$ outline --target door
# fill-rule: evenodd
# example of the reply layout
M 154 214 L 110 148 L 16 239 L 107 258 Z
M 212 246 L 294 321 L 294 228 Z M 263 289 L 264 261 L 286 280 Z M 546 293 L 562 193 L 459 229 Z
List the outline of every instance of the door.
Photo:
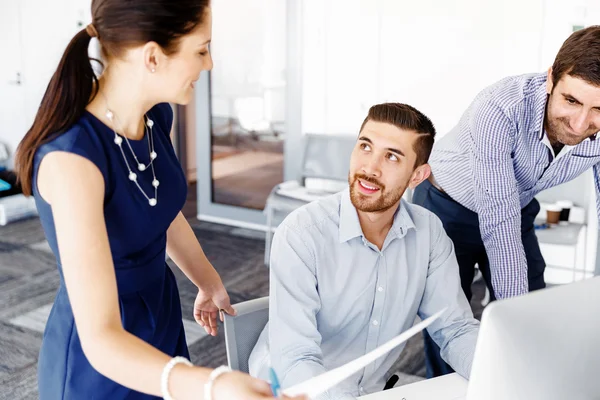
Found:
M 25 93 L 23 81 L 22 46 L 20 7 L 20 2 L 13 2 L 7 1 L 2 3 L 2 12 L 0 12 L 0 48 L 5 56 L 0 64 L 0 141 L 8 147 L 9 154 L 13 154 L 18 144 L 28 128 L 25 116 Z M 9 168 L 12 167 L 12 158 L 9 162 Z
M 0 63 L 0 141 L 7 144 L 12 154 L 33 122 L 43 95 L 66 47 L 76 32 L 83 28 L 90 20 L 90 2 L 86 0 L 20 0 L 15 2 L 3 1 L 0 14 L 0 48 L 5 56 Z M 92 42 L 92 56 L 97 55 L 94 50 L 95 42 Z
M 290 78 L 298 66 L 288 64 L 291 52 L 299 47 L 289 45 L 295 36 L 289 34 L 297 16 L 290 17 L 289 5 L 298 2 L 275 0 L 223 0 L 213 3 L 213 33 L 211 45 L 214 67 L 211 73 L 202 73 L 195 99 L 196 122 L 198 218 L 205 220 L 259 229 L 264 229 L 265 219 L 263 211 L 267 197 L 275 185 L 284 181 L 284 147 L 287 154 L 287 140 L 294 128 L 290 128 L 290 120 L 300 121 L 290 113 L 290 107 L 298 106 L 299 95 L 290 103 L 290 97 L 296 88 L 290 84 Z
M 90 0 L 19 0 L 21 21 L 21 32 L 24 94 L 25 98 L 25 121 L 30 126 L 39 108 L 40 102 L 68 44 L 77 32 L 87 25 L 91 19 Z M 91 55 L 95 56 L 94 47 L 97 43 L 94 39 L 91 43 Z

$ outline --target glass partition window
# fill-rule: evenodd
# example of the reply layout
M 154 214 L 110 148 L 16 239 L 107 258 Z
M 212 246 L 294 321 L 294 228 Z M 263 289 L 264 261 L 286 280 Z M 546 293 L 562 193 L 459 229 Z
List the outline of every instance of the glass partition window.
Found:
M 274 186 L 283 181 L 283 149 L 285 113 L 285 95 L 286 85 L 285 74 L 286 48 L 285 1 L 275 0 L 221 0 L 212 4 L 214 22 L 211 49 L 214 61 L 210 84 L 211 124 L 211 157 L 212 203 L 262 210 L 268 195 Z

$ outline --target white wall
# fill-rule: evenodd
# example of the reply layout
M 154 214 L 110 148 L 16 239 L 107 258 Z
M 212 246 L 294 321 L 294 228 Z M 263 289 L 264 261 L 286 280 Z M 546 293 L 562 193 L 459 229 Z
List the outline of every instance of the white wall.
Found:
M 596 0 L 544 0 L 545 8 L 544 10 L 543 39 L 541 50 L 541 58 L 544 65 L 551 65 L 557 52 L 565 38 L 571 34 L 573 30 L 573 26 L 587 26 L 600 24 L 600 3 Z
M 282 92 L 281 87 L 285 85 L 285 55 L 286 48 L 285 1 L 279 0 L 221 0 L 212 2 L 213 22 L 213 33 L 211 47 L 214 65 L 211 75 L 212 116 L 235 116 L 234 102 L 237 98 L 253 96 L 263 97 L 271 95 L 272 88 L 278 88 L 277 92 Z M 283 120 L 283 104 L 270 105 L 269 113 L 275 114 L 275 119 Z
M 21 46 L 19 40 L 20 31 L 19 8 L 18 2 L 0 2 L 0 51 L 6 56 L 0 63 L 0 142 L 7 145 L 10 152 L 14 151 L 25 129 L 24 121 L 14 116 L 23 116 L 25 112 L 25 101 L 23 85 L 18 83 L 24 79 L 18 77 L 22 73 Z
M 90 22 L 90 8 L 91 2 L 87 0 L 54 0 L 50 1 L 38 0 L 20 0 L 21 7 L 23 59 L 23 74 L 25 78 L 26 96 L 26 112 L 25 119 L 32 122 L 49 81 L 56 69 L 66 47 L 75 34 Z M 50 28 L 47 21 L 53 21 Z
M 432 119 L 441 137 L 453 127 L 473 98 L 480 90 L 505 76 L 546 70 L 551 64 L 559 47 L 572 31 L 572 25 L 587 25 L 600 22 L 590 0 L 569 1 L 565 0 L 429 0 L 425 1 L 373 0 L 304 0 L 303 117 L 303 132 L 355 134 L 371 105 L 386 101 L 405 102 L 418 108 Z
M 10 22 L 10 26 L 6 25 L 0 28 L 0 32 L 4 33 L 10 30 L 10 36 L 2 38 L 2 53 L 7 57 L 3 63 L 11 61 L 14 66 L 11 70 L 0 69 L 0 105 L 15 101 L 22 102 L 22 107 L 13 108 L 11 114 L 2 115 L 1 121 L 8 120 L 10 128 L 4 130 L 0 130 L 0 140 L 9 144 L 10 150 L 14 151 L 24 135 L 31 125 L 50 79 L 56 68 L 65 48 L 75 33 L 90 21 L 90 0 L 20 0 L 9 5 L 8 0 L 0 0 L 0 12 L 11 9 L 14 17 Z M 3 86 L 14 75 L 14 68 L 21 73 L 22 84 L 18 86 Z

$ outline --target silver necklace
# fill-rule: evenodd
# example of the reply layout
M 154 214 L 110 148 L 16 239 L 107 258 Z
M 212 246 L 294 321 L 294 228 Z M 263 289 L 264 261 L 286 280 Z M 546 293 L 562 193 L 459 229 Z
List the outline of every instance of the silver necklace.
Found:
M 153 134 L 153 127 L 154 123 L 146 114 L 144 117 L 145 121 L 144 126 L 145 132 L 147 137 L 150 157 L 150 161 L 147 165 L 140 163 L 129 141 L 125 135 L 121 136 L 117 133 L 117 121 L 118 119 L 110 109 L 107 102 L 106 118 L 114 125 L 113 131 L 115 135 L 114 139 L 114 143 L 118 146 L 128 170 L 128 179 L 133 182 L 148 201 L 149 205 L 153 207 L 157 205 L 157 195 L 159 182 L 156 178 L 154 166 L 153 162 L 157 157 L 154 147 Z M 154 197 L 149 197 L 140 185 L 137 179 L 138 178 L 137 174 L 133 171 L 128 161 L 122 146 L 123 140 L 124 138 L 136 163 L 139 171 L 143 171 L 150 167 L 153 176 L 152 185 L 154 188 Z M 119 123 L 120 130 L 123 131 Z

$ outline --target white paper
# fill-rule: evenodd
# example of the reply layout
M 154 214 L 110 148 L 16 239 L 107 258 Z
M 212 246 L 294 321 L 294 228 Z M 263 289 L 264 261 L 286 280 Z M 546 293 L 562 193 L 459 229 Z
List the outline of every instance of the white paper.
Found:
M 380 357 L 386 354 L 428 326 L 445 312 L 446 308 L 440 311 L 416 325 L 372 351 L 344 365 L 324 373 L 316 377 L 309 379 L 302 383 L 289 388 L 283 391 L 283 394 L 290 396 L 307 395 L 311 399 L 326 391 L 352 375 Z

